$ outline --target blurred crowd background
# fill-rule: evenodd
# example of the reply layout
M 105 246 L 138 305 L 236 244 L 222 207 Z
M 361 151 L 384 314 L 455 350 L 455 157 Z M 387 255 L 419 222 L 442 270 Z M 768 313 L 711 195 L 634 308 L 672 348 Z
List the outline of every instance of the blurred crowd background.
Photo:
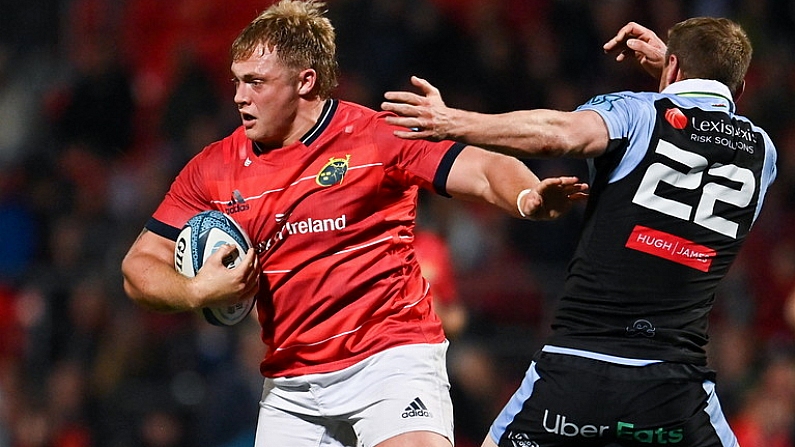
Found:
M 256 368 L 263 349 L 253 320 L 230 329 L 213 327 L 194 315 L 156 315 L 137 308 L 122 294 L 120 261 L 183 163 L 204 146 L 238 126 L 229 79 L 228 47 L 238 31 L 269 4 L 269 0 L 0 0 L 0 371 L 0 447 L 232 447 L 252 445 L 261 380 Z M 656 90 L 657 83 L 631 64 L 618 64 L 600 48 L 628 20 L 636 20 L 663 35 L 673 23 L 695 15 L 727 16 L 745 25 L 756 50 L 739 110 L 769 131 L 779 150 L 779 175 L 753 233 L 717 297 L 711 327 L 710 363 L 718 372 L 718 395 L 744 447 L 795 447 L 795 339 L 792 321 L 795 284 L 795 2 L 786 0 L 329 0 L 329 14 L 337 28 L 341 77 L 336 96 L 378 108 L 384 91 L 408 88 L 409 75 L 420 75 L 440 87 L 448 105 L 488 112 L 543 107 L 571 110 L 595 94 L 619 90 Z M 575 243 L 582 209 L 559 221 L 539 223 L 515 220 L 488 208 L 423 194 L 419 224 L 427 238 L 424 271 L 438 289 L 439 307 L 451 340 L 450 365 L 459 447 L 479 446 L 490 421 L 514 389 L 543 337 Z M 530 161 L 539 175 L 586 174 L 583 161 Z

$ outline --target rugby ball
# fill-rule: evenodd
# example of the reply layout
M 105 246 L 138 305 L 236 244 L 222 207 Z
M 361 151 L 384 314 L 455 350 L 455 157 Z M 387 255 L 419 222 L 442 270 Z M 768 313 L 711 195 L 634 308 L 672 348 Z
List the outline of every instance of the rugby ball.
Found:
M 237 252 L 223 261 L 228 268 L 234 268 L 241 262 L 243 257 L 252 244 L 247 234 L 229 215 L 216 210 L 201 212 L 189 219 L 180 232 L 176 241 L 174 260 L 176 270 L 187 277 L 194 277 L 207 259 L 219 248 L 227 243 L 237 247 Z M 206 321 L 217 326 L 232 326 L 242 321 L 249 315 L 255 304 L 255 297 L 252 297 L 229 306 L 209 307 L 203 308 L 201 312 Z

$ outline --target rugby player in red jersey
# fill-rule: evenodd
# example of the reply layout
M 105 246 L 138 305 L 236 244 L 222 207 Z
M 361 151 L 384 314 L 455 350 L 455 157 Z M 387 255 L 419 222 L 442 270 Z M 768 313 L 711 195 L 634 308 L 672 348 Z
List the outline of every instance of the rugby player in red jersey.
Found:
M 333 27 L 325 16 L 323 3 L 285 0 L 268 8 L 246 27 L 232 45 L 232 73 L 242 125 L 229 136 L 206 147 L 184 167 L 122 262 L 125 290 L 134 301 L 150 309 L 167 312 L 186 311 L 236 302 L 257 291 L 257 314 L 267 351 L 260 368 L 265 380 L 256 435 L 256 447 L 377 446 L 450 446 L 453 442 L 452 411 L 445 361 L 447 343 L 439 318 L 434 314 L 429 284 L 423 278 L 412 246 L 419 187 L 442 195 L 489 202 L 520 218 L 547 219 L 557 217 L 585 195 L 586 186 L 572 176 L 539 180 L 520 160 L 458 143 L 401 140 L 392 134 L 397 128 L 385 122 L 386 113 L 332 98 L 337 68 Z M 228 213 L 246 230 L 254 245 L 237 268 L 227 269 L 220 262 L 233 248 L 220 248 L 193 279 L 178 275 L 173 266 L 174 241 L 183 224 L 196 213 L 210 208 Z

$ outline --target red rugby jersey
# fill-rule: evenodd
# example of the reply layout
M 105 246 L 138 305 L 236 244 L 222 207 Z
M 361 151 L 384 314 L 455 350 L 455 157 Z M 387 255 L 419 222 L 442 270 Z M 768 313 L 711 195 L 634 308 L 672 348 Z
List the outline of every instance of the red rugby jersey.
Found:
M 226 138 L 205 148 L 183 168 L 146 227 L 173 240 L 185 221 L 201 210 L 216 209 L 230 214 L 246 230 L 258 251 L 262 272 L 257 307 L 264 342 L 269 348 L 261 365 L 263 375 L 271 377 L 326 372 L 342 369 L 389 347 L 417 343 L 436 343 L 444 341 L 441 323 L 432 310 L 430 289 L 421 274 L 412 246 L 418 186 L 446 195 L 444 188 L 451 164 L 462 148 L 461 144 L 401 140 L 392 134 L 394 127 L 384 123 L 385 115 L 349 102 L 328 100 L 318 123 L 297 143 L 257 155 L 240 127 Z

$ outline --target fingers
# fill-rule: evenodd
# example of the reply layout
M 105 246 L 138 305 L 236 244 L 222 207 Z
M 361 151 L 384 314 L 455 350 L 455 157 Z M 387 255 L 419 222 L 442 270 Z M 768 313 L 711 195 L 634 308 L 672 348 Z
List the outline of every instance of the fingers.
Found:
M 558 177 L 551 177 L 542 179 L 539 184 L 534 188 L 539 191 L 547 188 L 554 187 L 558 187 L 562 189 L 567 188 L 574 188 L 574 190 L 579 190 L 580 187 L 576 185 L 586 185 L 583 183 L 579 183 L 579 178 L 575 176 L 562 176 Z
M 385 99 L 392 102 L 390 103 L 386 102 L 383 104 L 400 103 L 406 104 L 414 106 L 420 105 L 423 97 L 417 94 L 411 92 L 399 91 L 389 91 L 384 94 Z M 399 104 L 391 104 L 395 106 Z
M 384 111 L 392 112 L 401 117 L 411 118 L 415 118 L 419 116 L 419 112 L 415 104 L 404 103 L 388 102 L 384 102 L 381 106 Z M 388 119 L 393 117 L 387 117 Z
M 395 130 L 393 133 L 397 136 L 408 139 L 419 139 L 427 137 L 431 135 L 430 132 L 425 131 L 421 131 L 422 127 L 422 124 L 420 119 L 414 117 L 396 116 L 389 116 L 384 119 L 388 124 L 401 127 L 408 130 Z
M 237 293 L 233 301 L 237 302 L 242 299 L 247 299 L 255 295 L 259 289 L 259 279 L 260 273 L 258 265 L 258 257 L 255 249 L 251 248 L 246 252 L 239 265 L 235 269 L 240 276 L 239 281 L 241 290 Z
M 631 22 L 619 29 L 616 35 L 606 42 L 603 46 L 603 50 L 606 52 L 611 52 L 615 50 L 619 50 L 623 48 L 628 37 L 633 36 L 632 32 L 638 24 Z
M 644 57 L 649 61 L 662 61 L 664 57 L 664 48 L 656 44 L 647 43 L 647 42 L 640 39 L 629 39 L 626 43 L 627 47 L 635 53 Z
M 394 135 L 400 138 L 412 140 L 427 139 L 434 140 L 438 140 L 435 134 L 432 130 L 427 129 L 426 123 L 420 118 L 408 112 L 404 112 L 400 106 L 389 107 L 396 112 L 400 116 L 388 116 L 384 119 L 388 124 L 404 128 L 407 130 L 397 130 L 393 131 Z M 384 110 L 388 110 L 386 106 L 390 103 L 384 103 Z M 414 111 L 410 106 L 406 106 L 409 110 Z
M 657 38 L 656 34 L 651 30 L 635 22 L 629 22 L 618 31 L 615 36 L 603 45 L 603 49 L 608 52 L 622 47 L 629 39 L 639 39 L 647 42 Z
M 226 267 L 231 268 L 235 262 L 238 257 L 238 248 L 234 245 L 228 244 L 224 244 L 219 247 L 207 260 L 208 262 L 214 259 L 216 259 L 220 262 Z
M 207 260 L 193 279 L 196 288 L 200 291 L 201 301 L 201 307 L 230 304 L 253 296 L 258 289 L 259 267 L 255 249 L 250 249 L 239 258 L 237 245 L 225 244 L 219 247 Z
M 239 270 L 239 283 L 241 289 L 232 300 L 236 302 L 242 299 L 247 299 L 254 296 L 259 291 L 259 277 L 260 275 L 258 257 L 255 249 L 250 248 L 245 254 L 240 263 L 234 270 Z
M 421 94 L 403 91 L 389 91 L 384 94 L 385 100 L 390 101 L 382 104 L 383 110 L 395 111 L 394 108 L 400 103 L 410 106 L 418 106 L 427 105 L 431 102 L 435 102 L 442 103 L 441 98 L 440 91 L 426 80 L 413 75 L 410 80 L 412 84 L 420 90 Z
M 426 80 L 422 78 L 415 76 L 411 76 L 411 83 L 422 91 L 425 96 L 440 96 L 439 90 Z
M 606 42 L 603 46 L 605 53 L 617 52 L 616 59 L 619 62 L 624 60 L 628 56 L 633 55 L 636 57 L 644 56 L 654 58 L 658 55 L 661 60 L 665 45 L 653 31 L 635 22 L 630 22 L 617 32 L 615 36 Z
M 420 97 L 416 94 L 405 92 L 386 92 L 385 98 L 393 102 L 383 102 L 381 105 L 382 110 L 396 114 L 398 116 L 387 116 L 385 120 L 389 124 L 410 129 L 422 127 L 419 118 L 420 112 L 417 107 L 420 102 Z M 398 131 L 405 135 L 405 138 L 416 139 L 417 136 L 408 131 Z
M 572 201 L 579 202 L 587 200 L 589 196 L 590 195 L 584 192 L 577 192 L 568 195 L 568 199 Z
M 258 264 L 258 258 L 255 249 L 250 248 L 245 254 L 241 262 L 241 265 L 251 269 L 256 272 Z
M 436 139 L 431 131 L 420 131 L 408 130 L 406 131 L 398 130 L 393 131 L 393 135 L 403 139 L 412 140 L 429 139 L 434 140 Z

